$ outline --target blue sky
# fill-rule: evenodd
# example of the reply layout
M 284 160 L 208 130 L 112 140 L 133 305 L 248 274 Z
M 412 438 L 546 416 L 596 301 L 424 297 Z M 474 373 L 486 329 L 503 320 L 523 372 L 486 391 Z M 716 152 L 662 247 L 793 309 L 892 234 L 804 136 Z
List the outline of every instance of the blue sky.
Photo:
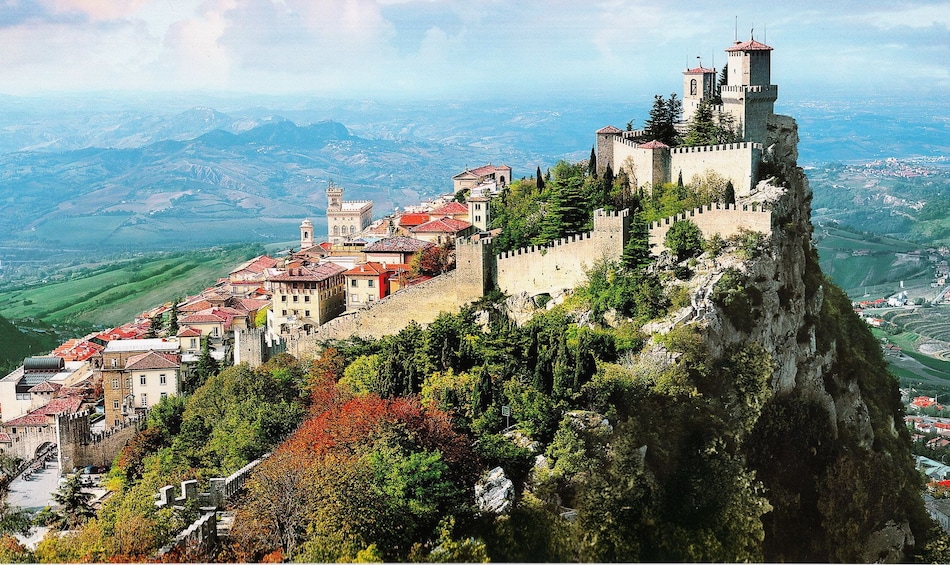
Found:
M 754 26 L 755 38 L 773 46 L 773 80 L 787 97 L 806 99 L 816 90 L 874 97 L 910 92 L 945 93 L 950 86 L 950 1 L 743 1 L 736 2 L 607 0 L 49 0 L 0 0 L 0 93 L 23 95 L 93 91 L 162 92 L 232 92 L 262 94 L 309 94 L 332 97 L 417 98 L 502 98 L 599 95 L 613 99 L 631 93 L 679 91 L 677 72 L 701 58 L 704 65 L 721 67 L 737 26 L 740 41 L 748 38 Z

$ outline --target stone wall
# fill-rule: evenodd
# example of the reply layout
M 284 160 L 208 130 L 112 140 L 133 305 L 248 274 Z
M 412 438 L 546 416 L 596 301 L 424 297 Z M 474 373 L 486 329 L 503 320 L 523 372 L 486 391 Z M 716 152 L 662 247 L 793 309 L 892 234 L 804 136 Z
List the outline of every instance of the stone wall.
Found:
M 675 180 L 681 172 L 685 184 L 693 183 L 693 176 L 702 176 L 712 171 L 721 176 L 732 181 L 737 195 L 747 194 L 753 187 L 762 155 L 762 145 L 757 143 L 742 142 L 742 143 L 716 145 L 710 146 L 678 147 L 670 149 L 670 177 Z
M 593 231 L 564 238 L 543 246 L 533 246 L 501 254 L 496 257 L 496 277 L 498 289 L 508 294 L 525 292 L 529 295 L 553 294 L 574 288 L 587 280 L 586 271 L 598 260 L 618 260 L 622 254 L 629 227 L 628 211 L 608 212 L 600 210 L 595 212 Z
M 722 205 L 717 203 L 696 209 L 652 223 L 649 232 L 649 238 L 651 253 L 658 255 L 666 249 L 664 244 L 665 236 L 675 221 L 688 219 L 698 226 L 706 239 L 717 233 L 724 238 L 727 238 L 738 233 L 742 229 L 768 234 L 772 234 L 772 214 L 770 210 L 752 208 L 748 206 Z

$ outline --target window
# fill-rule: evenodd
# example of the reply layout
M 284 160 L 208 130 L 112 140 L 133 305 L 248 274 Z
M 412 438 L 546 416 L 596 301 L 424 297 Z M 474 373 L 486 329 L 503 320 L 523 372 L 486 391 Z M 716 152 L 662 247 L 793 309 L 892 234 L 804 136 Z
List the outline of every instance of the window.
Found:
M 305 297 L 304 295 L 304 302 L 310 302 L 310 295 L 306 295 Z
M 117 361 L 119 361 L 115 358 L 112 358 L 112 367 L 117 367 Z
M 358 295 L 354 294 L 352 295 L 351 296 L 351 302 L 356 303 L 360 302 L 359 301 L 359 299 Z
M 113 380 L 112 378 L 112 388 L 115 389 L 119 389 L 119 382 L 118 378 L 114 378 Z
M 305 317 L 310 317 L 310 310 L 305 310 Z
M 29 392 L 17 392 L 16 395 L 16 400 L 29 400 L 32 398 L 31 397 Z
M 475 203 L 474 207 L 476 211 L 481 209 L 480 203 Z
M 299 301 L 299 297 L 298 295 L 294 295 L 292 298 L 293 303 L 294 302 L 298 302 Z
M 375 280 L 371 279 L 367 281 L 367 283 L 369 288 L 374 288 L 375 286 Z
M 287 296 L 285 295 L 281 295 L 281 300 L 282 302 L 286 302 L 287 300 Z
M 130 375 L 127 379 L 127 381 L 126 388 L 132 389 L 132 378 Z
M 168 397 L 168 393 L 164 392 L 163 391 L 160 395 L 160 400 L 164 400 Z
M 282 310 L 282 316 L 287 316 L 287 310 L 285 309 L 286 310 Z
M 217 326 L 213 328 L 212 335 L 216 337 L 219 335 L 219 329 Z
M 119 400 L 115 399 L 117 400 L 113 400 L 113 409 L 117 410 L 120 408 L 119 404 Z
M 481 217 L 478 215 L 476 215 L 475 218 L 475 222 L 479 222 L 481 221 Z
M 697 80 L 695 79 L 691 79 L 690 84 L 690 95 L 695 96 L 697 93 Z
M 353 288 L 357 288 L 358 284 L 357 280 L 356 279 L 352 279 L 351 282 L 351 287 Z
M 166 385 L 167 383 L 167 379 L 166 374 L 161 374 L 159 375 L 160 379 L 160 385 Z
M 140 385 L 146 385 L 146 375 L 140 375 Z
M 147 394 L 142 392 L 141 397 L 141 406 L 144 407 L 148 407 L 147 400 Z
M 190 343 L 190 347 L 192 348 L 196 348 L 197 346 L 197 339 L 195 338 L 191 338 Z

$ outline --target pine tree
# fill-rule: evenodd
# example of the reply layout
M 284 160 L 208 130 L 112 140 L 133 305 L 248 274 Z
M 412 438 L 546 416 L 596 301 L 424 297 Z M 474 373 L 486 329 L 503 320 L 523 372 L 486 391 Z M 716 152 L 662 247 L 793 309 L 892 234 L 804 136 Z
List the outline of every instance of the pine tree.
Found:
M 682 174 L 682 170 L 680 170 L 678 176 L 677 185 L 679 188 L 683 188 L 684 186 L 683 178 Z
M 168 321 L 167 326 L 168 335 L 176 335 L 179 329 L 178 318 L 178 301 L 176 298 L 172 303 Z
M 210 352 L 210 345 L 208 337 L 202 337 L 202 350 L 194 370 L 194 381 L 188 388 L 191 393 L 207 381 L 207 379 L 216 374 L 220 369 L 218 362 L 212 356 Z
M 638 272 L 652 261 L 650 254 L 649 243 L 649 228 L 644 220 L 642 212 L 636 211 L 631 214 L 628 243 L 625 245 L 621 259 L 622 264 L 625 269 L 631 272 Z
M 656 140 L 673 147 L 677 142 L 677 133 L 674 125 L 679 121 L 682 111 L 682 103 L 674 92 L 667 100 L 662 95 L 655 95 L 653 107 L 650 112 L 650 116 L 646 123 L 645 137 L 650 140 Z

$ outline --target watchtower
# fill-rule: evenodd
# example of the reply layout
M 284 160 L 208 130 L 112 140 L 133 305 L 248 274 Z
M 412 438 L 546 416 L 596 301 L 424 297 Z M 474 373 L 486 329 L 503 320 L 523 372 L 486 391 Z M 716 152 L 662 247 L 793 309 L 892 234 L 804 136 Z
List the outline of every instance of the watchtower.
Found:
M 721 90 L 724 111 L 728 112 L 734 116 L 743 141 L 765 143 L 767 121 L 773 113 L 774 103 L 777 99 L 778 86 L 770 84 L 770 53 L 774 49 L 751 38 L 749 41 L 736 43 L 725 51 L 728 53 L 728 69 L 727 84 Z
M 334 186 L 331 180 L 326 191 L 328 202 L 327 211 L 338 211 L 342 209 L 342 200 L 344 189 L 339 186 Z
M 684 120 L 690 120 L 693 116 L 700 103 L 704 99 L 712 99 L 715 90 L 716 76 L 716 70 L 711 68 L 706 68 L 701 65 L 694 68 L 683 71 L 683 114 Z

